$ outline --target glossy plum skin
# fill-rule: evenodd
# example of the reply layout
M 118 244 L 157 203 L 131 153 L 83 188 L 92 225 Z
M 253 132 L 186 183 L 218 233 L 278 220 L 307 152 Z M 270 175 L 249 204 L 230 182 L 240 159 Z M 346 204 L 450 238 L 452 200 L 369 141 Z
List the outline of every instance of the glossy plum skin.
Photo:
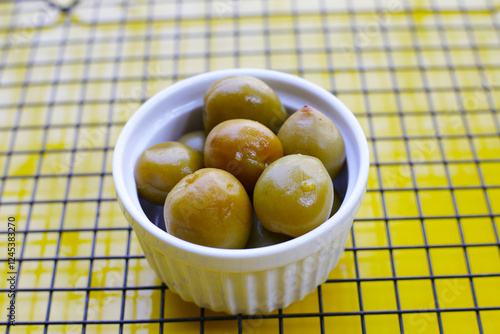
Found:
M 139 196 L 140 196 L 155 204 L 163 205 L 170 190 L 184 177 L 203 167 L 202 155 L 182 143 L 174 142 L 165 142 L 153 146 L 145 150 L 137 161 L 134 173 Z
M 234 175 L 243 185 L 249 193 L 251 193 L 259 177 L 266 167 L 279 158 L 283 156 L 283 148 L 277 136 L 268 128 L 258 122 L 245 119 L 236 119 L 223 122 L 217 125 L 209 134 L 205 144 L 204 155 L 205 167 L 219 168 L 227 171 Z
M 254 223 L 252 229 L 246 248 L 256 248 L 268 246 L 278 244 L 292 239 L 292 237 L 283 234 L 271 232 L 264 228 L 260 222 L 254 217 Z
M 276 133 L 288 116 L 279 99 L 274 90 L 262 81 L 256 78 L 248 76 L 231 76 L 220 80 L 216 82 L 209 88 L 204 97 L 203 120 L 205 132 L 208 134 L 216 125 L 224 121 L 232 119 L 248 119 L 260 122 Z
M 167 232 L 181 239 L 197 244 L 210 247 L 235 249 L 244 248 L 248 240 L 252 226 L 252 208 L 250 200 L 243 186 L 232 174 L 219 169 L 205 168 L 199 170 L 194 173 L 183 178 L 169 193 L 165 202 L 164 211 L 165 224 Z
M 271 164 L 262 174 L 256 184 L 253 196 L 253 204 L 256 215 L 263 226 L 270 231 L 284 234 L 295 237 L 305 234 L 318 226 L 328 219 L 332 208 L 334 197 L 333 182 L 321 161 L 314 157 L 298 154 L 285 156 Z
M 204 131 L 193 131 L 185 134 L 180 137 L 177 141 L 186 145 L 203 155 L 204 146 L 206 138 L 206 135 Z
M 278 132 L 278 137 L 282 143 L 285 155 L 294 154 L 303 154 L 313 156 L 321 160 L 333 180 L 338 175 L 345 162 L 345 148 L 342 136 L 336 125 L 324 114 L 312 107 L 308 106 L 304 106 L 289 117 Z

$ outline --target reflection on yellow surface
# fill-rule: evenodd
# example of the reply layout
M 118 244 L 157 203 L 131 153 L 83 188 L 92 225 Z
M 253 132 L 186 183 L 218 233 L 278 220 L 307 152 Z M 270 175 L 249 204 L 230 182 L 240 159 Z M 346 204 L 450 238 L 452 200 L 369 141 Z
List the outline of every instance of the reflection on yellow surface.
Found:
M 14 215 L 18 221 L 17 252 L 26 260 L 19 264 L 17 304 L 19 321 L 78 321 L 74 324 L 48 324 L 48 333 L 82 333 L 84 316 L 90 322 L 105 320 L 110 324 L 89 323 L 84 326 L 87 333 L 131 333 L 158 332 L 209 333 L 234 333 L 241 326 L 243 333 L 284 333 L 325 332 L 363 333 L 401 333 L 439 333 L 441 325 L 445 333 L 479 333 L 478 316 L 484 333 L 495 333 L 499 326 L 499 310 L 433 313 L 434 308 L 500 307 L 498 233 L 500 229 L 500 169 L 499 108 L 498 32 L 493 24 L 496 15 L 477 6 L 474 11 L 461 11 L 447 3 L 436 14 L 428 1 L 411 2 L 407 11 L 401 7 L 373 9 L 368 3 L 349 14 L 347 2 L 274 0 L 268 3 L 223 1 L 203 5 L 183 1 L 178 12 L 174 3 L 159 3 L 150 11 L 147 2 L 136 0 L 93 8 L 91 3 L 59 17 L 42 29 L 9 28 L 14 3 L 0 3 L 0 166 L 6 177 L 1 179 L 1 216 Z M 175 81 L 202 72 L 237 66 L 274 69 L 300 75 L 334 93 L 354 112 L 369 139 L 371 163 L 367 192 L 344 253 L 326 283 L 310 295 L 284 309 L 281 323 L 275 310 L 269 317 L 227 318 L 226 314 L 201 309 L 165 288 L 147 262 L 135 235 L 129 230 L 116 202 L 111 173 L 112 148 L 123 125 L 143 101 Z M 43 325 L 9 327 L 9 333 L 38 333 L 45 330 Z M 404 310 L 430 310 L 422 313 L 386 314 L 346 314 L 342 312 L 398 311 L 398 306 Z M 493 275 L 442 279 L 439 275 Z M 7 248 L 5 234 L 0 239 L 0 249 Z M 9 302 L 5 294 L 0 294 L 0 306 Z M 6 282 L 6 273 L 0 272 L 0 281 Z

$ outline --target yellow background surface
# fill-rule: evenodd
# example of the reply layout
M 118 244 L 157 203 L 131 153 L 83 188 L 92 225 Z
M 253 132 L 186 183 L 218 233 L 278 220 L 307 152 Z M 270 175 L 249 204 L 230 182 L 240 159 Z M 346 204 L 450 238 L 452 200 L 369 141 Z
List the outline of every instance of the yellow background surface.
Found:
M 80 333 L 141 332 L 212 333 L 500 333 L 500 115 L 500 21 L 498 1 L 403 1 L 251 0 L 179 1 L 130 0 L 114 1 L 86 0 L 72 7 L 71 1 L 36 1 L 0 3 L 0 213 L 0 257 L 5 265 L 7 256 L 7 217 L 15 216 L 17 269 L 16 327 L 6 327 L 7 270 L 0 270 L 0 330 L 12 333 Z M 238 317 L 210 311 L 185 302 L 163 286 L 147 263 L 135 235 L 129 228 L 116 203 L 110 167 L 115 141 L 126 120 L 147 98 L 176 81 L 202 72 L 233 67 L 271 68 L 304 77 L 337 95 L 356 115 L 368 138 L 371 160 L 368 190 L 351 232 L 346 251 L 328 281 L 303 300 L 271 314 Z M 70 8 L 65 13 L 56 6 Z

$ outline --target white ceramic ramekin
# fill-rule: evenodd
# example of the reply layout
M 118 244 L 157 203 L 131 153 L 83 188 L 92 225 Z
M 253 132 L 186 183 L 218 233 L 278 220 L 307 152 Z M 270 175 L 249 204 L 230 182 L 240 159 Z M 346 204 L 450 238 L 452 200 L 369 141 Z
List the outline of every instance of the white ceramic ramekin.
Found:
M 299 77 L 271 70 L 253 69 L 229 69 L 201 74 L 178 82 L 159 92 L 140 107 L 127 122 L 118 139 L 113 156 L 113 176 L 119 204 L 127 220 L 136 233 L 150 264 L 164 283 L 185 300 L 194 302 L 199 306 L 234 314 L 241 313 L 250 314 L 282 308 L 312 292 L 320 284 L 324 282 L 337 263 L 345 247 L 353 219 L 360 206 L 365 193 L 369 167 L 368 145 L 363 130 L 352 113 L 340 100 L 324 89 Z M 185 132 L 202 128 L 201 110 L 205 93 L 211 84 L 220 79 L 232 75 L 251 75 L 263 80 L 273 88 L 286 108 L 296 111 L 307 103 L 327 114 L 338 126 L 345 141 L 348 177 L 345 198 L 338 212 L 326 222 L 307 234 L 280 244 L 259 248 L 235 250 L 211 248 L 190 243 L 169 235 L 149 221 L 140 205 L 134 179 L 134 166 L 142 151 L 154 144 L 179 138 Z

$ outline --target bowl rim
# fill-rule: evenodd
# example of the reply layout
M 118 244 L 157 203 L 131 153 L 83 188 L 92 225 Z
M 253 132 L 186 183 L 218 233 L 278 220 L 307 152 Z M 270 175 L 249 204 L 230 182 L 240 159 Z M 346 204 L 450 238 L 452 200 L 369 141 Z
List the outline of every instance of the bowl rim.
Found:
M 353 211 L 358 211 L 360 201 L 364 196 L 368 179 L 369 165 L 369 154 L 367 141 L 364 132 L 354 114 L 333 94 L 320 86 L 295 75 L 268 69 L 239 68 L 213 71 L 195 75 L 177 82 L 165 88 L 150 98 L 137 109 L 129 119 L 121 131 L 114 149 L 112 165 L 112 172 L 118 201 L 122 203 L 123 207 L 133 219 L 148 233 L 164 243 L 186 252 L 207 257 L 229 260 L 240 260 L 267 257 L 274 259 L 280 258 L 296 248 L 320 241 L 323 234 L 337 225 L 354 217 Z M 127 157 L 126 144 L 134 129 L 134 125 L 153 108 L 171 94 L 187 89 L 201 81 L 209 81 L 214 82 L 220 78 L 234 75 L 249 75 L 257 77 L 264 81 L 269 80 L 285 82 L 299 87 L 319 96 L 330 104 L 340 113 L 355 135 L 355 144 L 359 151 L 359 166 L 357 178 L 349 198 L 345 198 L 340 209 L 329 219 L 311 231 L 301 236 L 282 243 L 257 248 L 245 249 L 230 249 L 214 248 L 195 244 L 175 237 L 162 230 L 151 222 L 141 208 L 134 205 L 131 195 L 126 189 L 124 179 L 127 174 L 123 169 L 122 160 Z M 128 177 L 133 176 L 133 172 L 129 172 Z M 302 258 L 311 254 L 301 254 Z

